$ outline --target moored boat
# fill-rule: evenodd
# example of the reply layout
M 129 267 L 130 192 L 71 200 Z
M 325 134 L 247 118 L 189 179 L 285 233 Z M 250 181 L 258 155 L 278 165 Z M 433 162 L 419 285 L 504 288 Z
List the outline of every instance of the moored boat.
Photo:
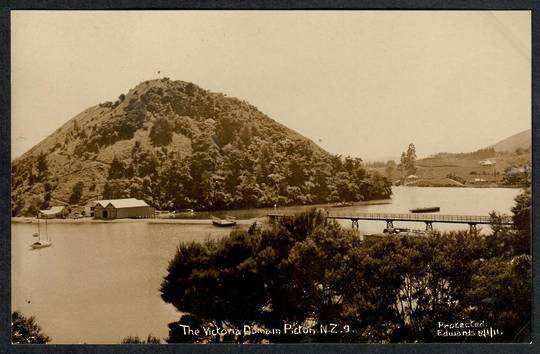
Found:
M 332 207 L 344 207 L 353 206 L 353 203 L 351 202 L 346 202 L 342 201 L 332 205 Z
M 48 247 L 52 245 L 52 241 L 48 240 L 42 240 L 34 242 L 30 246 L 35 249 L 36 249 Z
M 413 213 L 423 213 L 434 212 L 438 212 L 440 211 L 440 207 L 436 206 L 432 207 L 427 207 L 410 209 L 410 212 Z
M 216 217 L 212 217 L 212 221 L 213 225 L 221 227 L 228 227 L 236 225 L 236 221 L 229 217 L 228 217 L 225 219 L 221 219 Z
M 52 245 L 52 241 L 50 239 L 48 234 L 47 223 L 47 219 L 45 219 L 45 229 L 46 239 L 41 240 L 41 232 L 39 216 L 39 211 L 37 215 L 37 220 L 38 232 L 34 233 L 32 237 L 38 237 L 38 241 L 34 242 L 29 246 L 34 249 L 38 249 L 48 247 Z

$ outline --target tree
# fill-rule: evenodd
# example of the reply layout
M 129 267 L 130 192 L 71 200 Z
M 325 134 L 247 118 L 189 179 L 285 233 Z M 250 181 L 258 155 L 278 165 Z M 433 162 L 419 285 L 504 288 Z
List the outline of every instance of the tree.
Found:
M 50 202 L 52 197 L 50 191 L 46 191 L 44 197 L 43 202 L 40 207 L 40 209 L 47 209 L 51 206 Z
M 160 344 L 161 340 L 157 337 L 152 335 L 153 334 L 149 334 L 147 337 L 146 341 L 142 339 L 137 336 L 128 336 L 122 339 L 122 344 Z
M 386 177 L 391 178 L 396 169 L 396 164 L 394 160 L 387 160 L 385 171 Z
M 115 156 L 114 156 L 112 161 L 111 162 L 108 173 L 108 179 L 119 179 L 124 177 L 125 173 L 125 167 L 123 163 Z
M 251 125 L 243 125 L 239 132 L 239 136 L 240 140 L 244 146 L 248 146 L 251 142 L 252 138 Z
M 481 304 L 472 306 L 471 316 L 475 318 L 482 318 L 492 326 L 502 332 L 504 337 L 507 341 L 513 340 L 520 330 L 528 325 L 530 333 L 531 310 L 532 260 L 531 255 L 520 255 L 508 260 L 496 257 L 483 262 L 479 262 L 477 270 L 472 280 L 476 285 L 467 291 L 468 300 L 469 304 Z M 530 337 L 525 340 L 530 341 Z
M 400 163 L 398 167 L 408 175 L 416 173 L 416 169 L 415 165 L 416 159 L 416 152 L 415 147 L 413 143 L 410 143 L 406 152 L 402 152 L 400 160 Z
M 166 196 L 167 201 L 170 205 L 170 209 L 176 210 L 185 209 L 192 207 L 192 196 L 191 194 L 193 181 L 191 176 L 188 158 L 183 160 L 171 160 L 163 169 L 161 175 L 164 181 L 160 184 Z
M 78 204 L 82 196 L 84 187 L 84 182 L 80 181 L 73 186 L 71 196 L 70 194 L 69 203 L 72 204 Z
M 42 151 L 38 156 L 36 161 L 37 177 L 37 181 L 44 181 L 48 176 L 48 165 L 46 156 Z
M 128 185 L 130 184 L 126 181 L 121 181 L 115 180 L 117 181 L 110 181 L 105 183 L 104 188 L 102 193 L 104 199 L 112 199 L 125 198 L 129 197 L 129 190 Z
M 513 217 L 513 222 L 516 229 L 524 232 L 529 235 L 531 234 L 531 206 L 532 202 L 531 197 L 531 189 L 526 187 L 523 192 L 516 197 L 515 201 L 516 203 L 512 209 Z
M 185 88 L 185 92 L 190 96 L 192 96 L 194 95 L 196 91 L 196 87 L 193 83 L 189 82 L 186 86 Z
M 149 135 L 152 142 L 154 146 L 165 146 L 169 145 L 172 140 L 173 127 L 166 118 L 160 117 L 156 121 L 152 127 Z
M 218 121 L 216 132 L 216 143 L 221 147 L 222 147 L 232 142 L 237 135 L 240 128 L 241 124 L 237 118 L 231 115 L 223 115 Z
M 27 318 L 18 311 L 12 312 L 12 332 L 11 336 L 13 344 L 45 344 L 51 341 L 50 337 L 43 333 L 41 327 L 38 325 L 33 316 Z
M 170 263 L 168 273 L 161 287 L 162 298 L 184 312 L 190 312 L 177 322 L 169 325 L 170 331 L 168 342 L 182 342 L 189 341 L 205 342 L 220 341 L 243 342 L 243 335 L 234 335 L 222 337 L 203 334 L 199 337 L 189 338 L 179 330 L 179 325 L 188 321 L 193 324 L 203 324 L 209 328 L 220 328 L 239 329 L 246 325 L 251 325 L 261 329 L 281 326 L 283 321 L 303 322 L 309 319 L 314 297 L 310 297 L 311 293 L 303 293 L 304 288 L 298 282 L 305 282 L 301 274 L 296 274 L 294 263 L 302 261 L 300 256 L 289 260 L 290 253 L 294 247 L 320 227 L 337 228 L 335 223 L 328 224 L 321 213 L 313 212 L 292 219 L 282 221 L 274 231 L 269 230 L 263 231 L 253 228 L 247 231 L 232 232 L 230 236 L 219 241 L 209 241 L 205 243 L 192 243 L 180 245 L 174 258 Z M 258 341 L 268 337 L 263 335 L 251 337 L 244 340 Z M 279 337 L 287 341 L 288 334 Z M 316 286 L 309 289 L 319 291 Z
M 509 247 L 513 252 L 512 255 L 525 254 L 530 254 L 531 238 L 532 234 L 531 225 L 531 208 L 532 204 L 530 187 L 526 187 L 515 199 L 515 204 L 512 210 L 513 232 L 508 234 L 507 240 L 505 240 Z

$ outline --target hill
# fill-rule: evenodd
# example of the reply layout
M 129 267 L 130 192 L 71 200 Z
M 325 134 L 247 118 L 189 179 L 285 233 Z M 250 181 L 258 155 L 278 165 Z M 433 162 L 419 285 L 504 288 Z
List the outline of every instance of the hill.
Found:
M 98 104 L 83 111 L 12 163 L 12 215 L 35 215 L 37 208 L 45 208 L 51 205 L 68 204 L 77 208 L 92 199 L 130 197 L 140 198 L 159 209 L 221 209 L 363 200 L 388 197 L 391 192 L 388 181 L 376 173 L 368 173 L 363 167 L 360 159 L 344 158 L 327 153 L 310 140 L 278 123 L 245 101 L 205 90 L 192 83 L 163 79 L 143 82 L 119 97 L 117 101 Z
M 489 147 L 472 152 L 458 153 L 438 153 L 426 158 L 418 159 L 415 164 L 416 170 L 411 178 L 406 178 L 407 173 L 398 169 L 394 161 L 367 164 L 370 171 L 378 172 L 398 184 L 404 184 L 414 186 L 438 186 L 445 187 L 468 186 L 521 186 L 529 183 L 531 176 L 530 170 L 531 166 L 531 129 L 526 131 L 513 135 Z
M 518 149 L 526 150 L 530 148 L 532 143 L 531 133 L 531 129 L 529 129 L 511 136 L 493 145 L 492 146 L 496 152 L 514 152 Z

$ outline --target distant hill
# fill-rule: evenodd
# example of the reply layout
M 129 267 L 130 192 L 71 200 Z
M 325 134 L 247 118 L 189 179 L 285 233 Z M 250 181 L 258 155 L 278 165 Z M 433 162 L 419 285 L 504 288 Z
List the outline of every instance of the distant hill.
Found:
M 391 192 L 388 181 L 375 173 L 369 173 L 362 167 L 361 160 L 331 155 L 306 138 L 272 119 L 247 102 L 203 89 L 192 83 L 164 79 L 144 81 L 126 94 L 121 94 L 116 102 L 105 102 L 84 110 L 26 153 L 12 162 L 12 210 L 14 215 L 35 215 L 36 210 L 59 204 L 81 206 L 93 199 L 131 197 L 140 198 L 159 209 L 220 209 L 362 200 L 388 197 Z
M 531 154 L 531 129 L 511 136 L 491 146 L 471 152 L 455 153 L 441 152 L 428 157 L 416 160 L 416 165 L 415 179 L 406 180 L 404 172 L 384 162 L 366 164 L 369 170 L 379 172 L 396 183 L 418 186 L 489 186 L 505 185 L 520 186 L 527 184 L 530 178 Z M 483 162 L 489 159 L 489 165 Z
M 529 129 L 511 136 L 491 146 L 497 152 L 505 152 L 503 151 L 511 152 L 515 152 L 516 149 L 520 148 L 524 150 L 530 148 L 532 143 L 531 133 L 531 129 Z

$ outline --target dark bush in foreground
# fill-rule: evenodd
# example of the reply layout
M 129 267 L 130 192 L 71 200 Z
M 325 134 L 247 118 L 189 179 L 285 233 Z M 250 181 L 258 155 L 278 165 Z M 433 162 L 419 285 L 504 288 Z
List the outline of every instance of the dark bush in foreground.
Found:
M 159 344 L 162 342 L 159 338 L 149 334 L 146 340 L 146 341 L 142 339 L 137 336 L 128 336 L 124 338 L 123 337 L 122 344 Z
M 13 344 L 45 344 L 51 341 L 50 337 L 43 333 L 41 327 L 38 325 L 33 316 L 27 318 L 18 311 L 12 312 L 12 331 L 11 336 Z
M 457 232 L 427 237 L 388 237 L 378 241 L 364 242 L 356 235 L 325 219 L 321 212 L 312 212 L 285 219 L 267 229 L 253 227 L 246 231 L 236 231 L 222 240 L 180 245 L 161 287 L 163 300 L 174 305 L 178 310 L 189 314 L 170 324 L 169 342 L 293 342 L 310 341 L 333 342 L 377 342 L 512 341 L 530 320 L 531 302 L 531 257 L 527 254 L 519 254 L 517 250 L 527 249 L 528 240 L 517 236 L 522 231 L 499 227 L 490 235 L 471 235 L 467 232 Z M 482 321 L 485 328 L 499 329 L 500 333 L 493 338 L 441 336 L 441 325 L 469 320 Z M 306 333 L 296 334 L 291 331 L 298 326 Z M 188 327 L 200 331 L 196 333 L 187 331 Z M 286 325 L 291 325 L 291 330 L 285 331 Z

